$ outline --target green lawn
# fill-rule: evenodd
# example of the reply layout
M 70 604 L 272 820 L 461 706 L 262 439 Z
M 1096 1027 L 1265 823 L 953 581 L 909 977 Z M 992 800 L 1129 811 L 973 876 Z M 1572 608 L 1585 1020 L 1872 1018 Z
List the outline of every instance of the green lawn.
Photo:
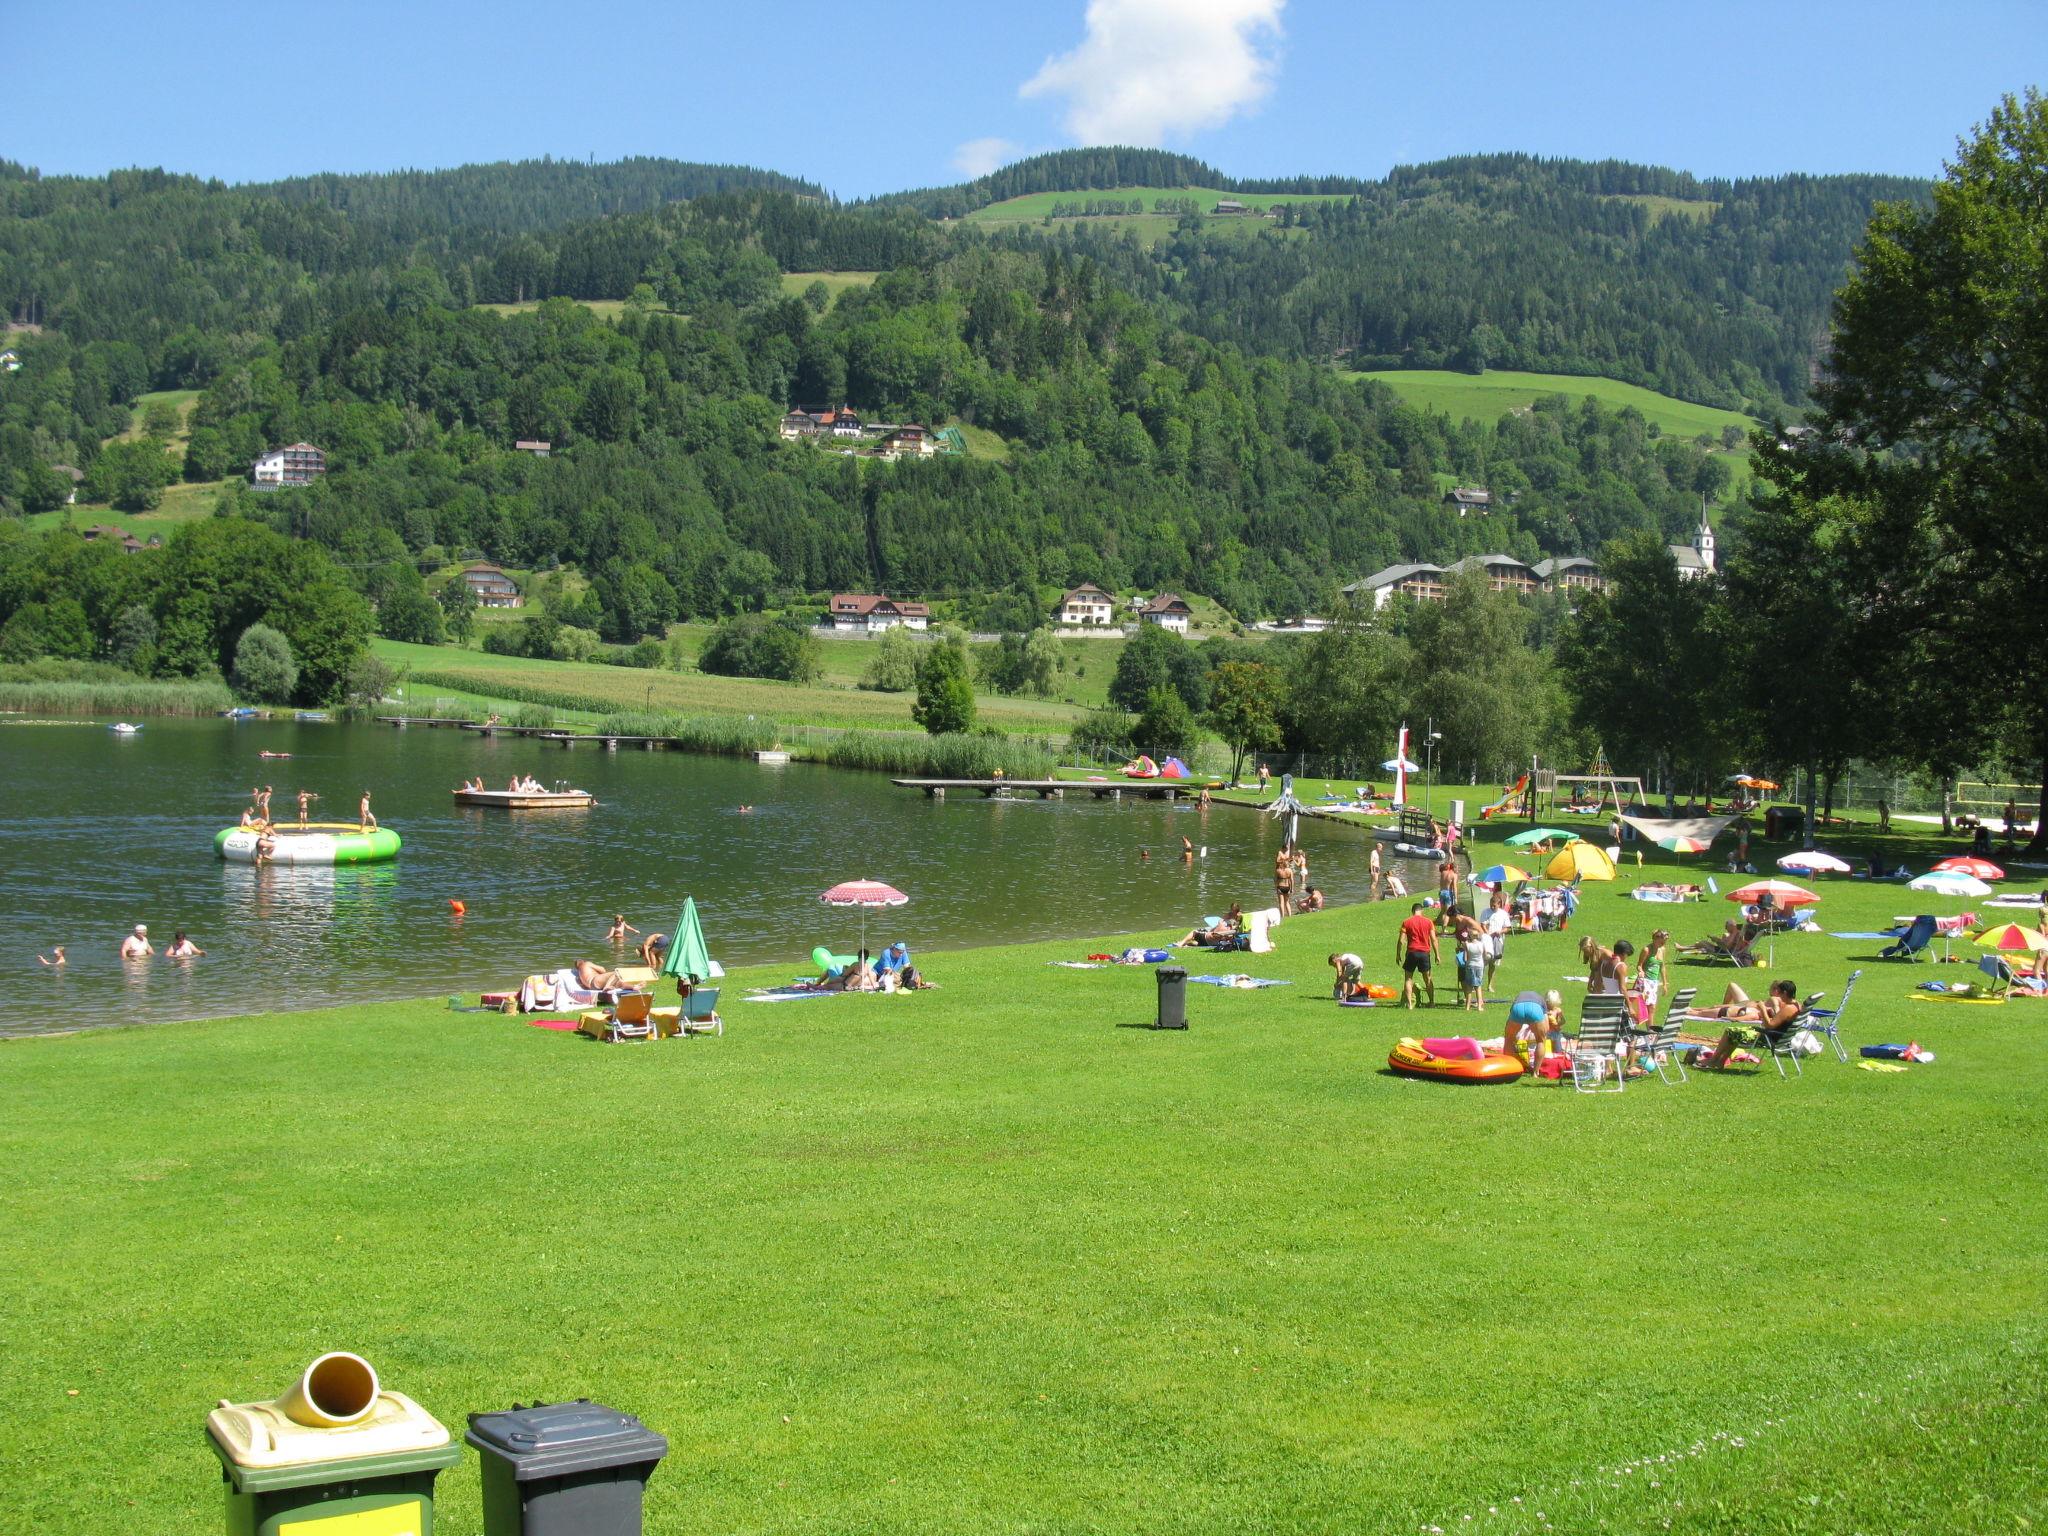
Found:
M 532 703 L 591 713 L 651 710 L 689 715 L 734 714 L 761 715 L 786 724 L 909 730 L 914 695 L 866 692 L 853 686 L 867 655 L 828 651 L 828 679 L 811 685 L 571 662 L 537 661 L 449 647 L 415 646 L 378 638 L 373 648 L 391 664 L 411 666 L 421 692 L 452 690 L 488 699 Z M 977 697 L 980 724 L 1020 734 L 1065 733 L 1080 716 L 1080 708 L 1056 701 L 983 695 Z M 836 641 L 823 644 L 842 647 L 868 642 Z
M 189 436 L 189 417 L 200 393 L 196 388 L 145 393 L 139 396 L 133 409 L 130 427 L 122 436 L 126 438 L 139 438 L 142 434 L 144 416 L 148 407 L 157 403 L 168 403 L 179 412 L 180 428 L 167 440 L 168 446 L 176 451 L 181 461 Z
M 1720 208 L 1720 202 L 1712 200 L 1689 200 L 1651 194 L 1609 194 L 1605 200 L 1632 203 L 1643 207 L 1650 212 L 1652 227 L 1668 217 L 1684 217 L 1699 223 L 1707 223 Z
M 1445 370 L 1379 370 L 1350 375 L 1383 383 L 1411 404 L 1459 419 L 1471 418 L 1491 423 L 1509 412 L 1525 408 L 1538 399 L 1561 393 L 1576 401 L 1591 395 L 1611 410 L 1631 406 L 1666 433 L 1692 438 L 1705 431 L 1717 437 L 1728 424 L 1747 432 L 1755 426 L 1753 419 L 1740 413 L 1684 401 L 1638 386 L 1598 377 L 1492 370 L 1481 375 Z
M 615 320 L 627 307 L 626 302 L 619 300 L 573 300 L 602 319 Z M 503 315 L 510 315 L 537 311 L 545 300 L 534 300 L 516 303 L 478 304 L 471 307 Z M 670 313 L 664 310 L 656 310 L 660 313 Z
M 790 272 L 781 274 L 781 291 L 785 296 L 800 297 L 814 283 L 823 283 L 833 300 L 849 288 L 865 286 L 873 282 L 881 273 L 874 271 L 813 271 L 809 272 Z
M 67 515 L 71 524 L 80 529 L 96 525 L 116 527 L 146 540 L 153 535 L 165 538 L 176 525 L 212 515 L 222 482 L 189 483 L 181 482 L 166 487 L 159 508 L 152 512 L 130 513 L 113 511 L 106 503 L 86 503 L 24 516 L 23 522 L 31 529 L 38 530 L 65 526 Z
M 1324 955 L 1348 947 L 1388 980 L 1397 907 L 1382 904 L 1291 921 L 1275 954 L 1226 962 L 1294 985 L 1255 993 L 1191 987 L 1189 1033 L 1153 1034 L 1148 969 L 1050 970 L 1121 938 L 922 956 L 940 991 L 765 1007 L 737 1001 L 746 985 L 795 975 L 801 960 L 726 979 L 724 1038 L 612 1048 L 426 1002 L 0 1042 L 0 1141 L 10 1185 L 0 1236 L 10 1409 L 0 1420 L 10 1527 L 168 1535 L 219 1528 L 219 1477 L 198 1436 L 215 1400 L 273 1396 L 321 1349 L 351 1347 L 460 1433 L 463 1412 L 585 1394 L 641 1415 L 672 1444 L 647 1498 L 654 1536 L 701 1532 L 2018 1532 L 2048 1521 L 2048 1227 L 2040 1212 L 2048 1002 L 1976 1007 L 1908 1002 L 1911 985 L 1949 967 L 1879 964 L 1869 942 L 1784 938 L 1776 971 L 1838 994 L 1851 967 L 1866 968 L 1844 1027 L 1852 1042 L 1919 1038 L 1939 1061 L 1892 1076 L 1816 1059 L 1801 1077 L 1705 1074 L 1592 1099 L 1546 1084 L 1464 1089 L 1388 1076 L 1385 1053 L 1401 1034 L 1457 1032 L 1469 1015 L 1335 1009 Z M 1705 933 L 1724 908 L 1643 906 L 1594 886 L 1571 932 L 1511 939 L 1503 984 L 1570 987 L 1578 934 Z M 1846 880 L 1823 885 L 1831 926 L 1866 928 L 1924 898 Z M 442 1531 L 480 1530 L 478 1463 L 472 1454 L 440 1481 Z M 1316 859 L 1363 857 L 1361 839 L 1313 838 Z M 1718 990 L 1732 972 L 1680 967 L 1683 982 Z M 915 905 L 883 926 L 916 939 Z

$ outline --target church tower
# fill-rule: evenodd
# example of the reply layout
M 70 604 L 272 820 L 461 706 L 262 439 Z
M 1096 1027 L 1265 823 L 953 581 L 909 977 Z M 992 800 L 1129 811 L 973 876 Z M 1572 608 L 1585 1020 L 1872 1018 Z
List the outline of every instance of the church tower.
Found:
M 1715 534 L 1707 519 L 1703 504 L 1701 521 L 1697 530 L 1695 540 L 1695 547 L 1698 552 L 1700 565 L 1703 571 L 1710 573 L 1715 569 Z

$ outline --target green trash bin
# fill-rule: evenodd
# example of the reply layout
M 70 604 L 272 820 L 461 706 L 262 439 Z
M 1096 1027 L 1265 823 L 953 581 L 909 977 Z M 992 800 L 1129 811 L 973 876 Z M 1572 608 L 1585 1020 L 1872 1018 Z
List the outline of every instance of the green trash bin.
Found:
M 276 1401 L 236 1404 L 223 1400 L 207 1419 L 208 1441 L 222 1463 L 228 1536 L 432 1536 L 435 1477 L 463 1454 L 445 1427 L 405 1395 L 379 1390 L 374 1370 L 354 1356 L 329 1355 L 314 1363 L 291 1392 Z

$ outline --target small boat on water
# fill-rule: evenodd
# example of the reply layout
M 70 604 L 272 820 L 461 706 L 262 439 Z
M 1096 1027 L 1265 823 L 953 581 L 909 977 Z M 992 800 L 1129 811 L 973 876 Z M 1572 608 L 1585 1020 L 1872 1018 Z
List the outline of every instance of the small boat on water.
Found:
M 142 724 L 123 722 L 117 722 L 108 726 L 111 732 L 118 735 L 129 736 L 139 734 L 144 728 Z
M 294 713 L 294 720 L 301 723 L 325 723 L 330 722 L 332 718 L 330 714 L 324 711 L 314 710 L 301 710 Z
M 260 712 L 255 707 L 241 706 L 220 710 L 220 717 L 235 720 L 250 720 L 259 718 Z
M 266 830 L 240 827 L 225 828 L 215 835 L 215 850 L 226 861 L 250 864 L 337 866 L 383 862 L 396 858 L 402 843 L 397 831 L 376 826 L 365 830 L 353 823 L 312 823 L 305 826 L 279 825 Z
M 456 804 L 461 805 L 517 810 L 540 809 L 587 808 L 595 805 L 595 797 L 588 791 L 566 787 L 552 789 L 504 790 L 459 788 L 452 793 Z

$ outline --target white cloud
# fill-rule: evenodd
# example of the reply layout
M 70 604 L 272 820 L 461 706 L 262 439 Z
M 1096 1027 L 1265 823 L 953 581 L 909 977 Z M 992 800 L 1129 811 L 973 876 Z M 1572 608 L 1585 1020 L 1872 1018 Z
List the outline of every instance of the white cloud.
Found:
M 961 173 L 970 178 L 977 178 L 987 175 L 1016 155 L 1018 146 L 1006 139 L 998 137 L 982 137 L 962 142 L 953 152 L 952 163 Z
M 1287 0 L 1088 0 L 1083 41 L 1070 52 L 1051 58 L 1020 90 L 1021 97 L 1058 96 L 1066 101 L 1065 125 L 1078 143 L 1151 146 L 1222 124 L 1261 101 L 1271 90 L 1278 63 L 1272 46 L 1280 37 L 1280 15 Z

